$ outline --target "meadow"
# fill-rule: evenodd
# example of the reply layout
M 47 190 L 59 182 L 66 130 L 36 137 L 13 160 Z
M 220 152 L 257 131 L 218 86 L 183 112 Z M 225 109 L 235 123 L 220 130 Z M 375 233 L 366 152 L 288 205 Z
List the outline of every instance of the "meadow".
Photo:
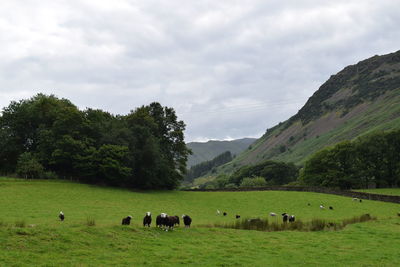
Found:
M 126 266 L 160 265 L 165 266 L 188 265 L 217 266 L 248 266 L 284 265 L 290 264 L 328 266 L 333 265 L 376 266 L 396 266 L 400 255 L 400 217 L 396 216 L 400 209 L 397 204 L 366 200 L 361 203 L 352 201 L 351 198 L 316 193 L 267 191 L 259 192 L 229 192 L 133 191 L 79 184 L 62 181 L 21 180 L 0 178 L 0 266 L 53 266 L 63 264 L 77 266 L 107 265 Z M 266 218 L 270 212 L 295 214 L 297 219 L 308 221 L 316 218 L 338 221 L 368 213 L 379 218 L 373 221 L 349 225 L 339 231 L 301 232 L 297 231 L 266 232 L 217 228 L 213 225 L 234 222 L 236 213 L 248 218 Z M 161 212 L 176 215 L 189 214 L 193 220 L 192 226 L 189 230 L 181 226 L 168 233 L 154 227 L 154 217 Z M 153 224 L 151 228 L 143 228 L 141 221 L 146 211 L 151 211 L 153 215 Z M 133 215 L 132 225 L 120 226 L 121 219 L 128 215 Z M 66 221 L 60 222 L 57 216 L 61 210 L 66 214 Z M 334 210 L 319 210 L 320 205 L 333 206 Z M 216 209 L 229 213 L 226 217 L 216 215 Z M 87 218 L 95 220 L 95 226 L 87 226 Z M 269 218 L 270 222 L 282 218 Z

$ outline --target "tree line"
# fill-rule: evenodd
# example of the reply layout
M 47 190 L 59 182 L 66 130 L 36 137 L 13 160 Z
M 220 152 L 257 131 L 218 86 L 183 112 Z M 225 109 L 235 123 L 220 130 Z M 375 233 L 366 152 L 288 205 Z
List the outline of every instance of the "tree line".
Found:
M 206 174 L 210 171 L 215 170 L 215 168 L 224 164 L 231 161 L 233 157 L 230 151 L 226 151 L 215 157 L 211 160 L 202 162 L 191 167 L 187 173 L 185 179 L 186 181 L 191 182 L 196 178 L 200 177 Z
M 124 116 L 111 114 L 101 110 L 88 108 L 82 111 L 66 99 L 60 99 L 52 95 L 39 94 L 29 99 L 11 102 L 9 106 L 5 107 L 0 116 L 0 173 L 5 174 L 15 173 L 24 178 L 58 178 L 76 180 L 93 184 L 101 184 L 134 188 L 153 189 L 169 189 L 176 188 L 185 175 L 187 158 L 190 152 L 184 141 L 185 123 L 178 120 L 173 108 L 165 107 L 156 102 L 138 108 Z
M 318 186 L 336 187 L 342 189 L 379 187 L 398 187 L 400 184 L 400 130 L 384 132 L 382 131 L 372 133 L 358 138 L 353 141 L 343 141 L 331 147 L 328 147 L 316 153 L 307 160 L 304 167 L 300 173 L 299 182 L 307 185 Z

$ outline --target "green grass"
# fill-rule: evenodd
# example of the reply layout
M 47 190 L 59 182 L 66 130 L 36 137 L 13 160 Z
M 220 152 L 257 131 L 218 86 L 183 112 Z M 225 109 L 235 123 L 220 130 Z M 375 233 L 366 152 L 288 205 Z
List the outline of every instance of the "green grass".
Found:
M 354 202 L 350 198 L 315 193 L 266 191 L 262 192 L 194 192 L 172 191 L 135 192 L 112 188 L 105 188 L 59 181 L 35 181 L 0 179 L 0 266 L 57 266 L 61 265 L 86 266 L 100 265 L 133 266 L 170 266 L 183 265 L 222 266 L 272 266 L 293 264 L 327 266 L 337 265 L 356 266 L 396 266 L 400 253 L 400 218 L 396 215 L 400 208 L 396 204 L 372 201 Z M 206 227 L 218 223 L 227 223 L 235 221 L 234 216 L 239 213 L 242 217 L 266 217 L 269 212 L 288 212 L 305 222 L 317 218 L 336 221 L 340 221 L 367 213 L 377 216 L 379 220 L 349 225 L 340 231 L 300 232 L 296 231 L 266 232 Z M 141 221 L 146 211 L 152 211 L 154 221 L 155 215 L 164 212 L 174 215 L 189 214 L 193 220 L 192 228 L 188 229 L 181 227 L 167 233 L 154 227 L 142 228 Z M 132 226 L 120 226 L 121 219 L 128 215 L 133 215 Z M 319 210 L 320 203 L 333 206 L 335 210 Z M 67 219 L 61 223 L 57 217 L 62 209 Z M 217 209 L 228 212 L 228 217 L 215 215 Z M 95 226 L 88 226 L 88 218 L 95 221 Z M 25 222 L 20 228 L 14 224 L 18 221 Z
M 400 196 L 400 188 L 381 188 L 377 189 L 366 189 L 354 190 L 357 191 L 362 192 L 366 192 L 376 194 L 389 195 Z

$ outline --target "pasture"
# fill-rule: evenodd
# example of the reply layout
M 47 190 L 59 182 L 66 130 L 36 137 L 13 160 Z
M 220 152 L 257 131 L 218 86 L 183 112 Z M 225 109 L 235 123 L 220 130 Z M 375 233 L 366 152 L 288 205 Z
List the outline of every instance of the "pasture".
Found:
M 112 188 L 106 188 L 59 181 L 31 181 L 0 178 L 0 266 L 19 265 L 25 266 L 40 265 L 120 265 L 151 266 L 157 264 L 165 266 L 186 265 L 218 266 L 229 265 L 248 265 L 257 266 L 294 264 L 305 265 L 348 265 L 363 266 L 367 265 L 396 266 L 400 253 L 400 217 L 396 216 L 400 209 L 400 205 L 366 200 L 360 203 L 345 197 L 313 193 L 268 191 L 260 192 L 199 192 L 165 191 L 137 192 Z M 233 222 L 236 214 L 250 218 L 267 217 L 270 212 L 295 214 L 297 219 L 307 221 L 316 218 L 338 221 L 367 213 L 377 217 L 376 221 L 348 225 L 345 229 L 338 231 L 304 232 L 292 231 L 268 232 L 215 228 L 213 224 Z M 193 218 L 192 228 L 186 230 L 182 225 L 173 231 L 165 232 L 155 228 L 155 216 L 162 212 L 174 215 L 188 214 Z M 143 228 L 142 219 L 146 211 L 152 211 L 153 219 L 152 228 Z M 131 226 L 121 226 L 121 219 L 129 215 L 133 216 Z M 57 216 L 62 210 L 67 218 L 61 223 Z M 226 217 L 216 215 L 216 209 L 229 213 Z M 320 205 L 333 206 L 335 210 L 319 209 Z M 87 226 L 87 218 L 95 220 L 95 226 Z M 282 220 L 279 216 L 268 220 Z

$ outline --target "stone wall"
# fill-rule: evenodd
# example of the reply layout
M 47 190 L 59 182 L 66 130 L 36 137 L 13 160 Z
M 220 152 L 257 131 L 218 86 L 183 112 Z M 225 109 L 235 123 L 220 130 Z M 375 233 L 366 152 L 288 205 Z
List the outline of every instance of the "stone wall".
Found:
M 270 187 L 248 188 L 221 189 L 186 189 L 183 191 L 188 191 L 211 192 L 225 192 L 248 191 L 291 191 L 310 192 L 330 194 L 338 195 L 355 198 L 363 199 L 380 201 L 396 203 L 400 204 L 400 196 L 396 196 L 375 194 L 370 193 L 360 192 L 341 190 L 328 188 L 318 187 L 303 187 L 269 186 Z

